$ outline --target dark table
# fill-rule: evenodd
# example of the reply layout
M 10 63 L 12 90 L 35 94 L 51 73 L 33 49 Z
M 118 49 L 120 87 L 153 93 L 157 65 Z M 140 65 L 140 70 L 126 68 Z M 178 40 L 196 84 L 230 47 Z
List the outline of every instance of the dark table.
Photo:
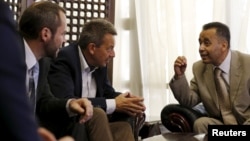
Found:
M 203 134 L 187 133 L 179 133 L 175 132 L 177 133 L 167 132 L 169 133 L 163 133 L 165 134 L 158 135 L 151 137 L 143 139 L 141 140 L 144 141 L 207 141 L 207 135 Z

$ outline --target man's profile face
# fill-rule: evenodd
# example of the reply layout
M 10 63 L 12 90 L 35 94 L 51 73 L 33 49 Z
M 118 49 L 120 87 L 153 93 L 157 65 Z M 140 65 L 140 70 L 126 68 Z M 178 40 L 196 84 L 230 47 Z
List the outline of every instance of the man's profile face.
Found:
M 215 28 L 211 28 L 211 29 L 204 30 L 200 33 L 199 42 L 199 46 L 200 44 L 199 50 L 200 56 L 204 63 L 209 64 L 207 63 L 212 63 L 212 64 L 216 65 L 220 64 L 223 61 L 224 57 L 222 60 L 223 49 L 223 45 L 216 33 L 216 29 Z
M 111 60 L 112 59 L 115 57 L 114 46 L 115 46 L 115 42 L 114 35 L 110 34 L 105 34 L 101 45 L 99 47 L 95 47 L 95 50 L 93 51 L 92 58 L 94 60 L 94 64 L 91 64 L 97 67 L 103 67 L 107 66 L 107 65 Z
M 65 37 L 67 24 L 66 23 L 66 16 L 61 10 L 59 13 L 61 21 L 61 23 L 60 25 L 57 29 L 55 33 L 51 38 L 51 39 L 45 46 L 45 50 L 46 54 L 48 57 L 52 57 L 52 58 L 56 57 L 59 51 L 59 50 L 62 46 L 65 41 L 66 43 L 66 41 Z

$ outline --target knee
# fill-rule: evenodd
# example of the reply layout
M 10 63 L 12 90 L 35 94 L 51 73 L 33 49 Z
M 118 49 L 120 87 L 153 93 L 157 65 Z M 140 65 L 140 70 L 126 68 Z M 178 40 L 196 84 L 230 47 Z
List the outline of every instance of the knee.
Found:
M 107 115 L 103 109 L 99 108 L 95 108 L 97 107 L 93 108 L 93 115 L 91 119 L 86 122 L 86 125 L 89 125 L 86 127 L 91 126 L 91 127 L 93 126 L 104 125 L 108 125 L 108 120 Z
M 106 114 L 104 110 L 100 108 L 96 107 L 94 107 L 93 110 L 94 114 L 103 115 L 107 116 L 106 115 Z
M 207 119 L 208 118 L 206 118 L 200 117 L 202 118 L 197 118 L 199 119 L 195 120 L 193 127 L 194 132 L 197 133 L 206 133 L 207 131 L 207 121 L 206 123 Z
M 107 115 L 103 109 L 96 107 L 94 108 L 93 109 L 93 115 L 92 119 L 100 119 L 104 120 L 104 119 L 108 120 L 107 117 Z
M 201 121 L 204 121 L 200 118 L 199 118 L 195 120 L 193 126 L 194 128 L 198 127 L 202 124 L 204 123 Z
M 125 128 L 126 131 L 132 131 L 132 127 L 131 127 L 130 123 L 126 122 L 123 122 L 123 126 L 121 127 Z

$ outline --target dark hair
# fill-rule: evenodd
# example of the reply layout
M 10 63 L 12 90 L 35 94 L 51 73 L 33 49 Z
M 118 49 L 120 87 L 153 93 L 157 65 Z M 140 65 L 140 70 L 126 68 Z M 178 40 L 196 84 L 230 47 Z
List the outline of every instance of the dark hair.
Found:
M 42 28 L 46 27 L 50 29 L 52 33 L 52 35 L 54 35 L 57 29 L 61 24 L 61 20 L 59 15 L 59 11 L 61 11 L 64 13 L 66 13 L 65 9 L 64 9 L 57 4 L 49 1 L 39 1 L 41 2 L 36 2 L 30 5 L 24 12 L 21 17 L 19 24 L 19 29 L 20 33 L 24 38 L 29 39 L 34 39 L 38 38 L 39 32 L 40 32 Z
M 78 40 L 78 43 L 81 48 L 82 49 L 86 48 L 89 43 L 95 43 L 98 48 L 102 43 L 104 35 L 108 33 L 113 35 L 117 35 L 117 33 L 112 23 L 105 19 L 94 19 L 90 21 L 85 23 L 82 28 L 82 33 L 81 31 L 80 36 Z
M 212 23 L 208 23 L 203 26 L 203 30 L 207 30 L 213 28 L 217 29 L 216 30 L 217 37 L 218 36 L 226 39 L 228 43 L 228 47 L 230 48 L 230 31 L 227 25 L 224 24 L 219 22 L 210 22 Z

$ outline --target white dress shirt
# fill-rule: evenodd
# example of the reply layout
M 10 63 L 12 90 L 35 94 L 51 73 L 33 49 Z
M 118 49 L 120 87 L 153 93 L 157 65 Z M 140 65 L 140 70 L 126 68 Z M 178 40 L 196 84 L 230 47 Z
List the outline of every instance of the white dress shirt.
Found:
M 223 72 L 222 73 L 222 74 L 224 78 L 228 85 L 229 83 L 230 85 L 229 73 L 230 69 L 231 57 L 231 51 L 230 49 L 226 57 L 219 67 Z
M 82 79 L 82 97 L 90 98 L 94 98 L 96 97 L 96 93 L 97 89 L 95 80 L 92 74 L 97 68 L 98 67 L 94 68 L 91 72 L 91 70 L 84 57 L 81 51 L 80 47 L 78 47 L 80 60 L 81 65 Z M 107 106 L 106 113 L 109 114 L 113 113 L 115 111 L 116 105 L 115 100 L 113 99 L 106 99 Z
M 28 92 L 29 86 L 29 76 L 28 72 L 33 68 L 33 74 L 35 85 L 35 95 L 36 93 L 37 88 L 39 73 L 39 65 L 35 56 L 28 45 L 26 41 L 24 39 L 25 53 L 25 60 L 27 68 L 26 75 L 26 89 Z
M 26 75 L 26 87 L 27 93 L 28 95 L 29 85 L 29 74 L 28 74 L 31 69 L 33 68 L 33 74 L 35 85 L 35 95 L 37 95 L 37 89 L 39 74 L 39 64 L 34 54 L 25 40 L 24 39 L 25 53 L 25 60 L 27 68 Z M 69 104 L 72 99 L 69 99 L 66 104 L 65 106 L 67 113 L 68 111 L 69 116 L 75 116 L 76 114 L 71 111 L 70 112 L 69 105 Z M 29 95 L 28 97 L 30 97 Z

